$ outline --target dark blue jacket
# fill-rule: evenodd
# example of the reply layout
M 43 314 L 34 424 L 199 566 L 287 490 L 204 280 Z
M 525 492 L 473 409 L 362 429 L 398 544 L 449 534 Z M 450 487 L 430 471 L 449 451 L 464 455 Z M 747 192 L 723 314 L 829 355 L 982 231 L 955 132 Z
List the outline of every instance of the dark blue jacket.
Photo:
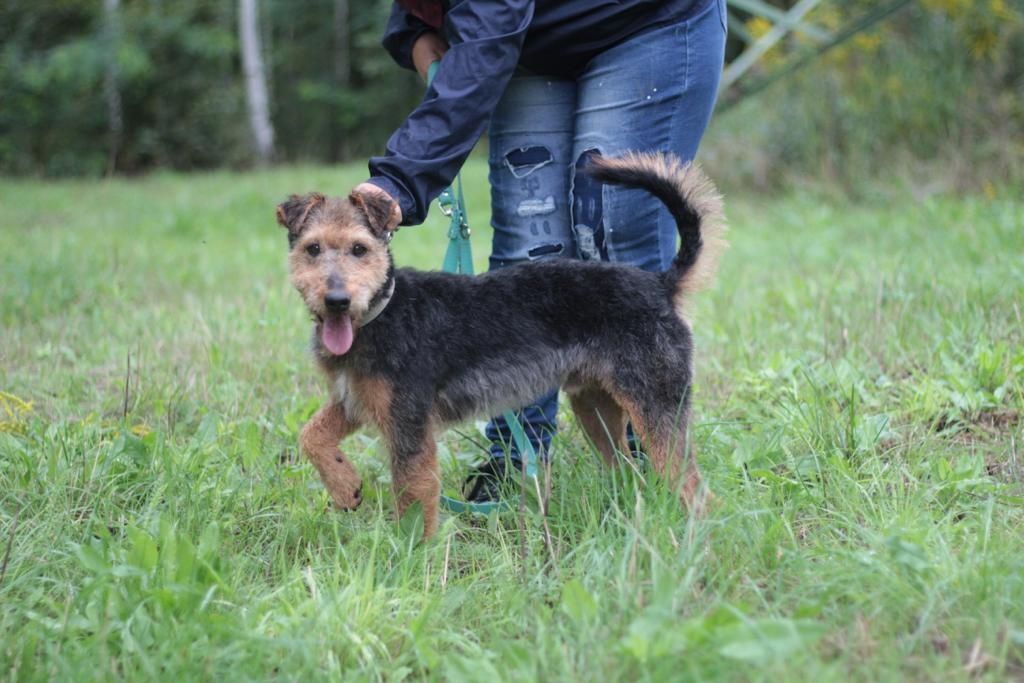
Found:
M 593 56 L 648 28 L 694 14 L 713 0 L 456 0 L 448 4 L 441 33 L 451 46 L 422 102 L 388 140 L 385 155 L 370 159 L 371 181 L 399 200 L 406 226 L 424 221 L 431 200 L 450 184 L 484 130 L 517 66 L 533 73 L 563 78 L 575 78 Z M 411 48 L 416 39 L 431 27 L 394 4 L 382 44 L 401 66 L 412 69 Z

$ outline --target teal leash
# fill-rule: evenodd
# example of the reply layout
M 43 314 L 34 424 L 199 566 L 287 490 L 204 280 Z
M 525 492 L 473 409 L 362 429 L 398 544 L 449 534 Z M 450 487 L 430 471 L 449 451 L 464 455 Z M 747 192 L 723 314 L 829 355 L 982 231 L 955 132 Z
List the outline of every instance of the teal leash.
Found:
M 473 275 L 473 268 L 470 237 L 471 233 L 469 225 L 460 172 L 456 177 L 455 183 L 443 191 L 438 198 L 439 209 L 450 219 L 448 234 L 449 241 L 442 267 L 445 272 Z M 513 441 L 524 461 L 526 476 L 532 479 L 537 478 L 537 455 L 525 432 L 517 414 L 512 411 L 506 411 L 502 415 L 509 427 Z M 496 511 L 505 511 L 513 509 L 507 501 L 497 501 L 478 503 L 459 500 L 442 494 L 441 503 L 449 511 L 457 513 L 468 512 L 487 514 Z M 428 69 L 428 84 L 432 81 L 439 65 L 435 61 Z
M 448 233 L 449 241 L 442 267 L 445 272 L 469 274 L 473 274 L 470 233 L 462 190 L 461 173 L 456 179 L 456 187 L 447 187 L 437 199 L 441 212 L 450 218 Z

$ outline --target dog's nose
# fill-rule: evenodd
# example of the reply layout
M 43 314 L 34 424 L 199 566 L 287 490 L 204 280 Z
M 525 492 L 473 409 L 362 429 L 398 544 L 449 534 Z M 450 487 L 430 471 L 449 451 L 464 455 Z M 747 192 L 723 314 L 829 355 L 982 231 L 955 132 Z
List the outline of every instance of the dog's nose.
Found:
M 347 292 L 340 290 L 329 290 L 325 296 L 324 302 L 327 309 L 332 312 L 342 312 L 347 311 L 350 305 L 351 301 L 350 297 Z

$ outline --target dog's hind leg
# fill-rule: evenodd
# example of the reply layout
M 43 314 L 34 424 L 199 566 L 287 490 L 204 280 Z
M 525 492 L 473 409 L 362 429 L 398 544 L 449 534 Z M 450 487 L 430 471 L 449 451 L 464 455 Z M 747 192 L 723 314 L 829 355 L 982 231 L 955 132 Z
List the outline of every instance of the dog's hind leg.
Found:
M 692 514 L 699 514 L 703 511 L 704 497 L 701 475 L 688 438 L 689 405 L 684 397 L 674 410 L 665 406 L 623 401 L 631 421 L 639 436 L 654 470 L 679 496 L 681 502 Z
M 702 478 L 689 441 L 685 424 L 676 429 L 657 429 L 650 431 L 639 428 L 641 438 L 647 449 L 650 460 L 656 472 L 678 493 L 681 503 L 694 514 L 701 514 L 703 506 Z
M 342 439 L 358 426 L 346 416 L 344 408 L 341 403 L 331 402 L 324 405 L 309 421 L 302 429 L 299 440 L 301 448 L 317 470 L 335 505 L 342 509 L 351 510 L 357 508 L 362 500 L 362 485 L 360 477 L 350 462 L 337 446 Z
M 628 450 L 626 442 L 626 417 L 624 411 L 608 392 L 596 385 L 590 385 L 568 392 L 573 411 L 579 424 L 588 438 L 598 450 L 607 465 L 611 466 L 615 464 L 617 456 L 615 451 L 624 452 Z

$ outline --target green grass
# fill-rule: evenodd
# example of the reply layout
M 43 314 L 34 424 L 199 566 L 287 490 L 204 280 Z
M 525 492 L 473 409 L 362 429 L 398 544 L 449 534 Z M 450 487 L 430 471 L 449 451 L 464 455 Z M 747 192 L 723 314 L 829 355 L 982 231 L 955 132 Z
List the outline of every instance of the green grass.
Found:
M 285 278 L 285 236 L 273 221 L 273 205 L 289 191 L 345 191 L 361 178 L 361 169 L 286 168 L 253 174 L 172 175 L 94 183 L 2 182 L 0 222 L 0 390 L 10 415 L 0 417 L 0 677 L 11 680 L 742 680 L 1024 680 L 1024 323 L 1024 203 L 1011 195 L 854 205 L 808 193 L 778 198 L 727 196 L 732 241 L 717 286 L 696 302 L 697 379 L 694 439 L 717 504 L 703 520 L 689 520 L 664 489 L 641 473 L 601 469 L 568 413 L 556 444 L 550 513 L 486 519 L 446 517 L 436 539 L 423 544 L 393 520 L 383 449 L 373 436 L 355 435 L 345 443 L 368 483 L 367 501 L 356 514 L 328 513 L 326 492 L 296 450 L 296 431 L 325 394 L 307 356 L 308 320 Z M 444 224 L 436 215 L 428 227 L 405 229 L 395 239 L 398 262 L 430 268 L 441 262 Z M 479 455 L 472 425 L 442 443 L 447 487 L 455 488 L 464 463 Z M 487 245 L 485 169 L 475 161 L 468 172 L 479 265 Z

